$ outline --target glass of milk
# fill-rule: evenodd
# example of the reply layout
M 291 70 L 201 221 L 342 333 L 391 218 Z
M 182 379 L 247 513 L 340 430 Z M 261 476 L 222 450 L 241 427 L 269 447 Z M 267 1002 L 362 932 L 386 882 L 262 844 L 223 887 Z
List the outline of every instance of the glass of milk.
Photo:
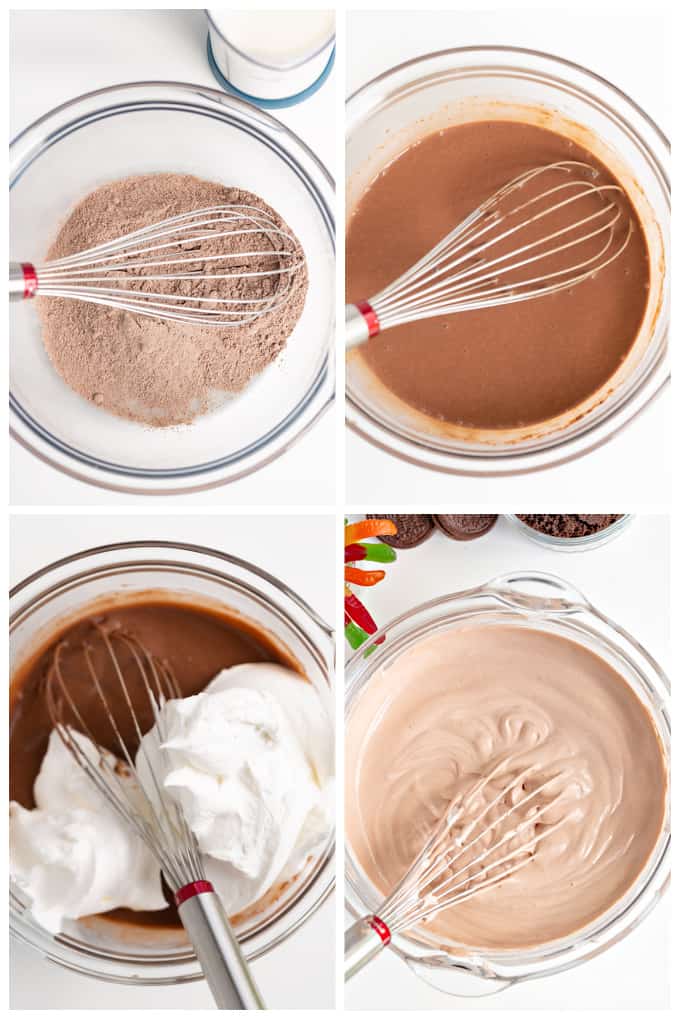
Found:
M 209 22 L 209 49 L 216 74 L 223 79 L 223 83 L 256 101 L 263 101 L 268 105 L 285 105 L 305 99 L 323 80 L 332 60 L 335 34 L 335 19 L 333 10 L 253 10 L 210 9 L 206 11 Z

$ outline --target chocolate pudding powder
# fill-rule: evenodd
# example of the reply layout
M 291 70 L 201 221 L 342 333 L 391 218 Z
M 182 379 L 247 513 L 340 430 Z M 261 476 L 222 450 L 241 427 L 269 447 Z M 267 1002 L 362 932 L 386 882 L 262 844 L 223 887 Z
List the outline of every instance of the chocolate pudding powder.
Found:
M 118 416 L 161 427 L 187 423 L 219 403 L 225 395 L 238 393 L 281 352 L 303 309 L 307 287 L 307 272 L 305 267 L 296 275 L 287 303 L 247 325 L 233 328 L 194 325 L 159 319 L 69 299 L 38 299 L 37 305 L 43 328 L 43 341 L 51 363 L 66 383 L 82 397 Z M 60 258 L 167 218 L 206 207 L 228 204 L 250 205 L 269 214 L 281 229 L 291 230 L 263 200 L 249 192 L 206 181 L 190 175 L 161 173 L 130 177 L 107 184 L 88 194 L 72 211 L 47 254 L 47 260 Z M 236 281 L 180 281 L 160 287 L 175 286 L 178 296 L 191 294 L 236 296 L 252 298 L 272 295 L 277 287 L 273 276 Z M 271 247 L 265 236 L 253 235 L 253 249 Z M 229 239 L 221 239 L 219 251 L 228 251 Z M 205 254 L 215 254 L 210 244 L 200 245 Z M 161 289 L 155 281 L 150 288 Z

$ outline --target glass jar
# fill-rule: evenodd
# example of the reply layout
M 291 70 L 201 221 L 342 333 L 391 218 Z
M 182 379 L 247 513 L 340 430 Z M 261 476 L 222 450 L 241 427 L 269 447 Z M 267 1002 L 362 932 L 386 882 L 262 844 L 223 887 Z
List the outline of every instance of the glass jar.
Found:
M 229 12 L 218 9 L 206 10 L 209 25 L 208 48 L 208 59 L 212 70 L 221 85 L 263 108 L 276 109 L 296 105 L 313 95 L 327 78 L 333 65 L 335 40 L 334 25 L 331 12 L 315 12 L 320 22 L 323 14 L 327 14 L 328 30 L 324 37 L 314 32 L 310 40 L 309 25 L 303 37 L 309 40 L 308 46 L 297 45 L 289 51 L 279 52 L 265 59 L 236 45 L 229 30 Z M 280 12 L 290 18 L 300 17 L 300 11 Z M 263 18 L 262 12 L 253 12 L 250 16 L 254 21 Z
M 370 655 L 360 649 L 348 663 L 345 713 L 346 725 L 372 675 L 433 633 L 457 627 L 504 625 L 542 630 L 574 641 L 590 650 L 615 669 L 636 693 L 654 721 L 667 763 L 670 759 L 670 713 L 668 680 L 661 667 L 633 637 L 589 603 L 582 593 L 554 575 L 536 572 L 505 574 L 480 586 L 432 600 L 396 618 L 374 636 Z M 606 950 L 638 925 L 658 901 L 670 883 L 670 800 L 667 792 L 664 824 L 652 855 L 632 887 L 615 905 L 585 928 L 565 938 L 528 950 L 479 950 L 461 946 L 434 947 L 415 932 L 394 936 L 390 947 L 422 978 L 438 989 L 459 996 L 482 996 L 505 989 L 521 981 L 560 973 Z M 383 898 L 366 878 L 348 845 L 346 849 L 346 882 L 348 910 L 357 918 L 376 911 Z
M 628 425 L 670 381 L 670 358 L 668 353 L 670 213 L 670 151 L 668 141 L 654 122 L 624 93 L 587 69 L 544 53 L 509 47 L 469 47 L 439 52 L 407 61 L 376 78 L 351 95 L 347 105 L 347 218 L 379 171 L 416 140 L 454 124 L 479 120 L 513 119 L 548 127 L 584 146 L 613 171 L 626 189 L 642 223 L 650 255 L 650 290 L 646 313 L 633 347 L 615 375 L 591 398 L 551 422 L 510 430 L 471 430 L 449 435 L 440 426 L 390 394 L 355 350 L 348 355 L 346 373 L 347 423 L 362 438 L 405 461 L 445 472 L 486 476 L 518 474 L 567 462 L 601 445 Z
M 53 110 L 23 131 L 12 143 L 10 154 L 10 216 L 12 257 L 21 262 L 43 258 L 69 210 L 89 192 L 105 182 L 134 175 L 163 172 L 184 173 L 256 193 L 286 220 L 300 241 L 307 258 L 309 285 L 303 312 L 281 355 L 239 394 L 185 427 L 155 428 L 116 417 L 72 391 L 52 367 L 43 344 L 37 311 L 30 300 L 12 304 L 10 311 L 10 424 L 12 436 L 37 457 L 78 480 L 121 492 L 164 494 L 203 490 L 243 477 L 278 457 L 311 427 L 333 400 L 335 284 L 333 182 L 323 166 L 301 140 L 270 115 L 237 98 L 206 87 L 171 83 L 147 83 L 110 87 L 79 97 Z
M 254 622 L 292 653 L 333 718 L 334 639 L 332 630 L 307 603 L 272 575 L 240 559 L 204 547 L 166 542 L 130 542 L 89 549 L 48 565 L 18 584 L 10 593 L 10 672 L 54 632 L 59 623 L 87 611 L 87 606 L 99 600 L 153 590 L 169 591 L 179 600 L 224 606 Z M 203 978 L 192 949 L 181 930 L 163 933 L 162 940 L 145 938 L 142 930 L 126 926 L 124 937 L 119 927 L 97 919 L 68 922 L 66 931 L 55 936 L 42 929 L 30 916 L 23 893 L 11 884 L 10 927 L 12 934 L 47 958 L 81 974 L 127 984 L 170 984 Z M 252 961 L 276 947 L 310 918 L 334 889 L 334 836 L 332 832 L 320 852 L 276 899 L 235 928 L 246 957 Z

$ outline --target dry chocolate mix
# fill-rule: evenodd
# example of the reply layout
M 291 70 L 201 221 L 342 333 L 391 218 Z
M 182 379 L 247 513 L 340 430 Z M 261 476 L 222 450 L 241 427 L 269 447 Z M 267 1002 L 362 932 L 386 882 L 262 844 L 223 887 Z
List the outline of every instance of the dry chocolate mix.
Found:
M 247 325 L 233 328 L 203 326 L 150 317 L 70 299 L 53 298 L 37 299 L 45 348 L 56 371 L 71 388 L 86 399 L 118 416 L 156 426 L 186 424 L 224 399 L 225 394 L 236 394 L 280 354 L 303 309 L 307 287 L 306 267 L 297 274 L 287 303 Z M 263 200 L 249 192 L 182 174 L 159 173 L 131 177 L 106 184 L 87 195 L 71 212 L 46 257 L 52 261 L 175 215 L 221 204 L 248 204 L 269 214 L 286 232 L 291 230 Z M 178 295 L 233 296 L 233 281 L 175 281 Z M 276 285 L 271 276 L 238 281 L 239 297 L 252 298 L 269 297 Z M 266 238 L 253 235 L 253 250 L 270 248 Z M 228 251 L 229 240 L 221 239 L 222 250 Z

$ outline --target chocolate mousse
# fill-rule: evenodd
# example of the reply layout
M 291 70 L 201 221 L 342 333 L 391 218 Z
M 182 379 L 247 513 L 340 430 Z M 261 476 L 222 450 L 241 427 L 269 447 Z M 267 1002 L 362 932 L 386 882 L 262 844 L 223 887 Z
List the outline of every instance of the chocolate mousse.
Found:
M 515 845 L 529 846 L 522 866 L 495 884 L 431 916 L 413 935 L 430 943 L 502 950 L 527 949 L 570 936 L 603 915 L 630 892 L 650 860 L 661 833 L 665 817 L 668 775 L 664 750 L 650 712 L 624 677 L 584 644 L 530 626 L 476 622 L 430 632 L 375 669 L 363 687 L 346 723 L 345 798 L 346 840 L 367 882 L 384 896 L 395 887 L 457 796 L 491 773 L 493 779 L 459 820 L 469 842 L 481 830 L 470 826 L 485 808 L 497 823 L 481 844 L 500 866 Z M 538 796 L 513 815 L 509 810 L 534 789 Z M 459 861 L 461 840 L 451 850 L 451 861 Z M 552 804 L 542 813 L 541 797 L 549 794 Z M 475 881 L 475 871 L 461 875 L 460 882 Z M 508 790 L 499 808 L 497 803 L 503 789 Z M 454 874 L 460 864 L 448 864 Z

